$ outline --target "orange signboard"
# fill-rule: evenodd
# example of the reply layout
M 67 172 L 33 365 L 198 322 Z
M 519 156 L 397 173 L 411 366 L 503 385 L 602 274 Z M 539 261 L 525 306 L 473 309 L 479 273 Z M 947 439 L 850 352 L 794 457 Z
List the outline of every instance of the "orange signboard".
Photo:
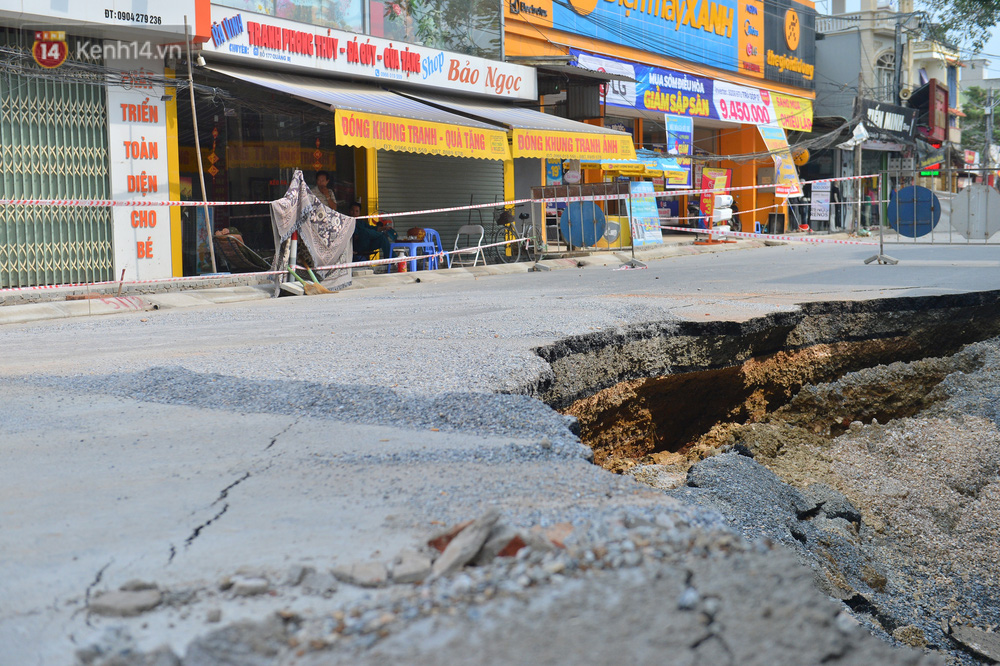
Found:
M 764 8 L 762 0 L 740 0 L 738 8 L 739 42 L 738 52 L 740 73 L 762 79 L 764 75 L 765 50 L 764 45 Z

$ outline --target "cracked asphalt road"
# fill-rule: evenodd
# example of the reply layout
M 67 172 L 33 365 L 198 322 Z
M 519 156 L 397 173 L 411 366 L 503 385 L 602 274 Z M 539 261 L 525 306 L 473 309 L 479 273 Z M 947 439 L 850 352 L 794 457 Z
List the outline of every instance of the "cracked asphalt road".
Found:
M 250 302 L 211 307 L 0 327 L 0 435 L 5 459 L 0 469 L 0 600 L 0 653 L 5 664 L 67 663 L 70 654 L 111 623 L 85 612 L 91 594 L 139 578 L 173 589 L 199 589 L 243 567 L 278 573 L 294 562 L 337 564 L 391 555 L 418 542 L 436 525 L 466 519 L 496 505 L 511 523 L 525 525 L 575 519 L 597 508 L 661 506 L 663 494 L 587 464 L 565 418 L 524 394 L 548 369 L 532 350 L 568 335 L 671 319 L 744 319 L 791 307 L 802 301 L 1000 289 L 1000 265 L 990 247 L 892 247 L 900 266 L 863 266 L 869 248 L 789 246 L 691 256 L 656 262 L 646 270 L 615 271 L 602 267 L 354 290 L 332 296 Z M 179 655 L 205 622 L 182 612 L 151 617 L 138 640 L 145 650 L 167 641 Z M 265 599 L 227 605 L 226 619 L 257 618 L 269 607 Z

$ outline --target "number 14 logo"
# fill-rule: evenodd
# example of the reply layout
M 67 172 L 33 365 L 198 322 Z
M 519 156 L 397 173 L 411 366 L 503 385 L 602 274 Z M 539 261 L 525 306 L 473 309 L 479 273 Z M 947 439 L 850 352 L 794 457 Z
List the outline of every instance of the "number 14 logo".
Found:
M 44 68 L 51 69 L 61 66 L 65 61 L 68 55 L 68 48 L 65 31 L 36 31 L 32 52 L 33 57 L 37 64 Z

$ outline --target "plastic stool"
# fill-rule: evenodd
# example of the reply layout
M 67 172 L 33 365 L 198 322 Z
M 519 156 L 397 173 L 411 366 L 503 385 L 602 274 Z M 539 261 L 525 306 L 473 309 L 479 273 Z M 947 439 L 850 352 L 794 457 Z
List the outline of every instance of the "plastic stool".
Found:
M 754 233 L 759 235 L 763 233 L 762 226 L 760 222 L 759 221 L 755 221 L 754 226 Z

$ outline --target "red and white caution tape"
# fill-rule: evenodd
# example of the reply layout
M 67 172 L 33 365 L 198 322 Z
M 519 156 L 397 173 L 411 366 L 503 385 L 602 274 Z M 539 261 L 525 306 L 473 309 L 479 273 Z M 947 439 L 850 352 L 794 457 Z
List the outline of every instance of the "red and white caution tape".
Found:
M 49 199 L 0 199 L 0 206 L 49 206 L 72 207 L 109 207 L 197 207 L 208 206 L 212 207 L 248 205 L 270 205 L 273 201 L 235 201 L 219 202 L 177 201 L 121 200 L 98 199 L 92 200 L 69 199 L 65 200 Z
M 796 242 L 841 244 L 848 245 L 863 245 L 867 246 L 878 245 L 878 242 L 834 239 L 817 236 L 778 235 L 770 234 L 758 234 L 750 232 L 724 231 L 717 228 L 711 229 L 694 229 L 687 227 L 662 226 L 661 229 L 682 232 L 713 236 L 734 236 L 744 238 L 762 240 L 776 240 Z

